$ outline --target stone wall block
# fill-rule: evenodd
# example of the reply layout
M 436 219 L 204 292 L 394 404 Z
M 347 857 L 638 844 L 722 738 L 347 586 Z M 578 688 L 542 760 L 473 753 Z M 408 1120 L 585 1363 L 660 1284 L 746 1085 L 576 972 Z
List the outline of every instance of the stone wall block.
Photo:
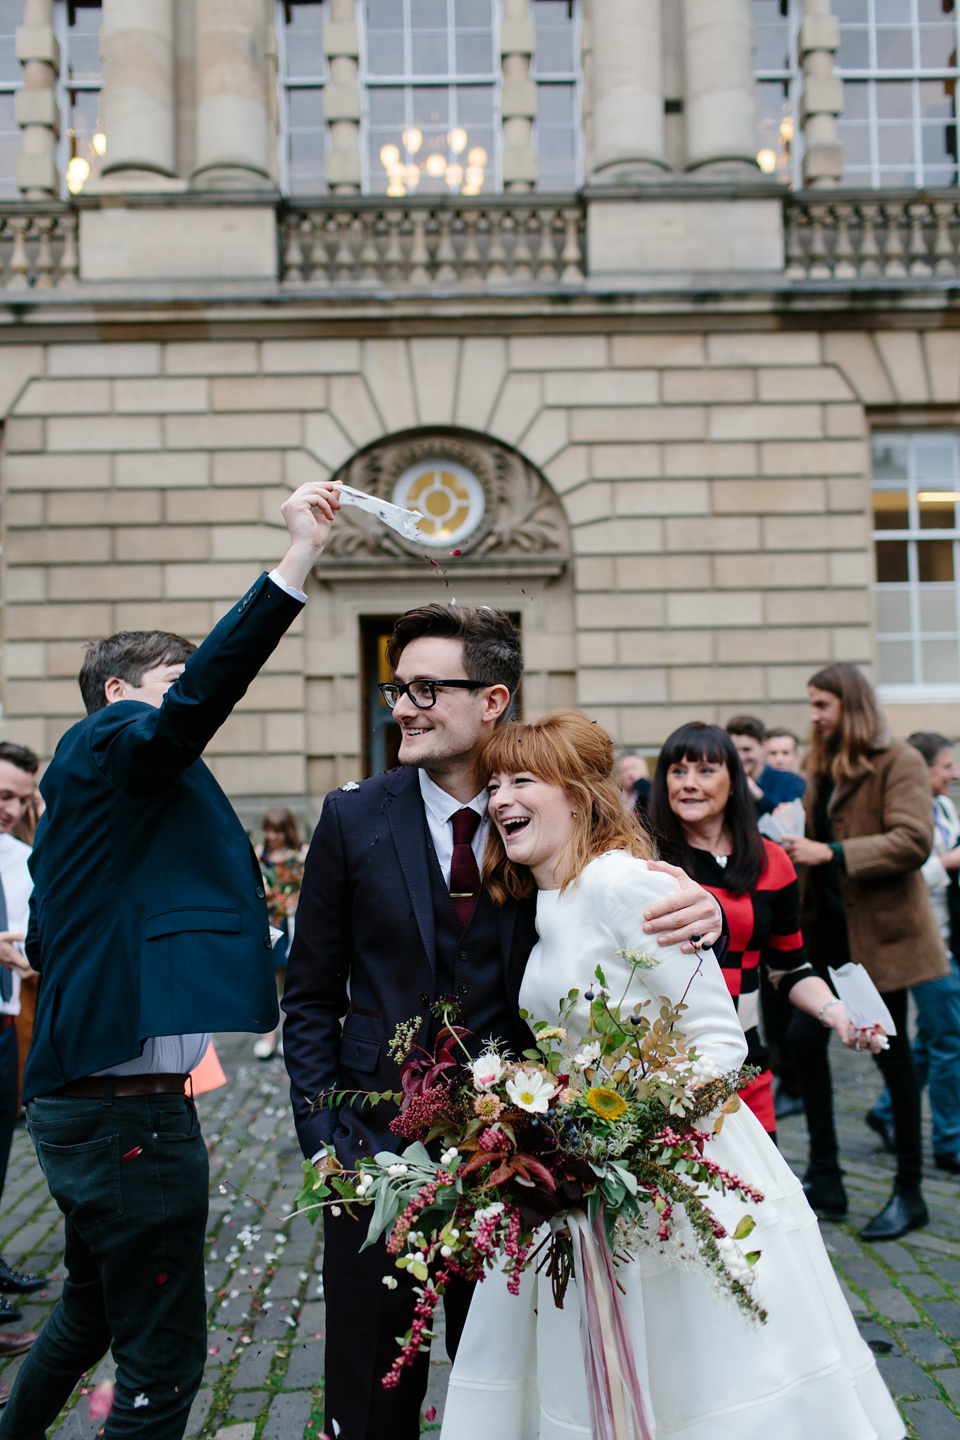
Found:
M 460 360 L 454 416 L 456 424 L 480 431 L 485 430 L 507 373 L 507 341 L 498 337 L 467 337 L 461 343 Z
M 3 498 L 3 522 L 7 529 L 25 528 L 30 529 L 43 524 L 45 506 L 43 493 L 8 492 Z
M 228 601 L 243 594 L 256 578 L 256 566 L 250 563 L 170 563 L 157 570 L 158 576 L 162 573 L 163 593 L 164 598 L 173 600 L 201 598 Z
M 47 423 L 47 447 L 50 452 L 89 451 L 111 452 L 118 451 L 158 451 L 161 447 L 161 422 L 158 416 L 114 416 L 90 416 L 50 417 Z
M 76 682 L 66 679 L 22 680 L 8 678 L 4 686 L 4 710 L 12 716 L 58 715 L 80 718 L 83 708 Z
M 298 414 L 267 412 L 246 414 L 167 415 L 164 422 L 165 442 L 170 450 L 216 449 L 220 450 L 237 449 L 247 450 L 300 447 L 302 440 L 302 421 Z
M 668 698 L 668 670 L 664 667 L 611 667 L 593 669 L 583 668 L 578 672 L 577 681 L 578 703 L 591 706 L 608 704 L 662 702 Z
M 39 453 L 45 449 L 45 435 L 44 422 L 41 418 L 27 417 L 11 417 L 6 422 L 4 428 L 4 445 L 8 455 Z
M 873 557 L 867 548 L 844 552 L 829 555 L 830 579 L 833 586 L 851 586 L 859 588 L 871 587 L 874 581 Z
M 383 423 L 372 400 L 364 379 L 360 376 L 332 376 L 329 381 L 329 409 L 339 425 L 358 449 L 384 435 Z
M 710 509 L 709 484 L 705 481 L 688 481 L 678 480 L 670 482 L 637 480 L 616 482 L 613 488 L 614 510 L 617 515 L 707 515 Z
M 5 589 L 4 598 L 6 606 L 14 606 L 21 603 L 42 603 L 48 599 L 48 571 L 41 567 L 24 567 L 10 567 L 5 574 Z
M 351 457 L 355 448 L 331 415 L 327 413 L 306 416 L 304 423 L 304 443 L 306 450 L 332 472 L 337 470 Z
M 84 530 L 81 543 L 73 529 L 45 528 L 35 531 L 8 531 L 4 548 L 4 556 L 8 566 L 44 564 L 86 564 L 108 562 L 112 559 L 111 546 L 111 531 L 107 529 L 91 528 Z
M 578 628 L 609 630 L 628 624 L 632 627 L 644 627 L 655 628 L 663 626 L 665 613 L 664 598 L 660 593 L 613 594 L 605 593 L 594 594 L 586 593 L 577 596 L 575 611 Z
M 654 552 L 664 549 L 663 522 L 658 519 L 630 518 L 619 518 L 600 521 L 575 528 L 572 537 L 574 551 L 578 554 L 610 554 Z
M 114 410 L 118 413 L 141 414 L 163 414 L 181 412 L 205 412 L 209 407 L 209 386 L 206 380 L 198 378 L 164 378 L 151 379 L 119 379 L 114 382 Z
M 639 480 L 659 477 L 662 473 L 661 448 L 658 444 L 602 444 L 592 446 L 589 451 L 591 471 L 596 478 Z
M 112 407 L 112 388 L 110 380 L 50 380 L 34 379 L 29 382 L 13 406 L 12 413 L 19 416 L 39 416 L 102 413 L 108 413 Z
M 264 724 L 266 717 L 261 714 L 242 714 L 232 713 L 205 748 L 204 756 L 239 755 L 258 753 L 264 749 Z
M 763 671 L 760 666 L 719 666 L 705 667 L 674 667 L 669 670 L 669 698 L 674 702 L 743 704 L 761 700 L 764 696 Z
M 784 438 L 811 439 L 823 435 L 823 415 L 820 405 L 767 405 L 743 406 L 712 406 L 708 415 L 709 438 L 720 441 L 731 440 Z
M 567 493 L 564 497 L 564 510 L 571 524 L 581 524 L 609 516 L 612 509 L 612 489 L 611 484 L 593 481 L 585 484 Z
M 414 338 L 408 342 L 416 406 L 420 423 L 424 425 L 449 425 L 453 423 L 456 385 L 460 343 L 456 338 Z
M 354 339 L 340 338 L 335 339 L 282 340 L 264 341 L 261 347 L 261 362 L 263 373 L 296 375 L 305 374 L 340 374 L 356 372 L 361 368 L 360 342 Z
M 669 518 L 665 521 L 666 547 L 669 553 L 728 551 L 742 551 L 760 548 L 760 521 L 754 517 L 714 516 L 710 517 Z
M 858 403 L 852 404 L 829 404 L 824 407 L 824 424 L 825 434 L 830 438 L 865 438 L 867 431 L 867 422 L 862 406 Z
M 611 667 L 617 663 L 615 632 L 590 631 L 581 633 L 576 640 L 576 664 L 582 667 Z
M 305 688 L 303 676 L 295 674 L 259 676 L 252 683 L 244 698 L 238 703 L 237 710 L 242 713 L 257 711 L 265 713 L 304 710 Z
M 586 409 L 576 408 L 571 410 L 571 438 L 576 441 L 592 442 L 615 441 L 675 441 L 679 439 L 702 439 L 706 437 L 706 410 L 698 406 L 660 406 L 645 408 L 622 408 L 600 407 Z
M 736 443 L 708 444 L 670 443 L 663 446 L 663 473 L 669 477 L 696 477 L 751 476 L 759 473 L 758 450 L 755 443 Z
M 714 576 L 716 587 L 723 589 L 736 589 L 748 585 L 766 589 L 790 588 L 827 585 L 829 576 L 828 558 L 822 553 L 802 551 L 793 553 L 762 552 L 754 554 L 739 554 L 717 555 L 714 564 Z
M 41 679 L 48 674 L 47 662 L 46 647 L 42 642 L 8 642 L 4 647 L 4 675 L 6 679 Z
M 544 335 L 540 336 L 514 336 L 509 339 L 509 369 L 535 371 L 604 369 L 608 362 L 608 342 L 606 335 Z
M 283 480 L 287 490 L 291 491 L 306 483 L 321 482 L 330 478 L 330 468 L 316 459 L 305 450 L 289 450 L 282 453 L 282 466 Z
M 364 340 L 362 370 L 372 397 L 387 431 L 400 430 L 417 425 L 417 414 L 406 342 L 389 340 Z
M 70 638 L 81 641 L 109 634 L 112 627 L 111 606 L 107 603 L 85 603 L 78 604 L 47 604 L 43 605 L 21 604 L 8 605 L 4 612 L 4 627 L 7 640 L 47 639 L 58 640 Z
M 299 796 L 304 793 L 306 777 L 305 761 L 302 756 L 284 755 L 247 755 L 243 756 L 220 756 L 212 759 L 211 768 L 217 780 L 229 794 L 270 797 L 277 796 Z
M 718 514 L 805 513 L 821 514 L 826 504 L 826 488 L 823 479 L 785 479 L 780 481 L 744 479 L 715 479 L 711 485 L 713 511 Z
M 120 488 L 181 488 L 192 489 L 209 484 L 210 462 L 207 452 L 182 452 L 172 453 L 159 450 L 155 453 L 118 454 L 115 459 L 115 485 Z
M 259 346 L 254 341 L 225 341 L 206 340 L 169 342 L 164 347 L 164 373 L 171 375 L 215 375 L 256 374 L 259 368 Z
M 864 517 L 860 515 L 835 514 L 825 516 L 799 515 L 763 517 L 763 547 L 769 550 L 809 550 L 825 551 L 849 548 L 860 545 L 865 547 L 868 539 Z
M 663 401 L 670 403 L 752 402 L 755 398 L 755 380 L 753 371 L 745 368 L 715 369 L 678 369 L 664 372 L 662 379 Z
M 264 746 L 267 752 L 291 753 L 301 757 L 305 748 L 305 715 L 296 713 L 268 714 L 264 718 Z
M 248 451 L 232 451 L 214 452 L 211 456 L 211 477 L 214 486 L 228 488 L 239 486 L 271 487 L 281 485 L 286 455 L 303 452 L 288 451 L 284 452 L 252 449 Z
M 766 594 L 765 607 L 767 624 L 792 626 L 803 625 L 819 626 L 845 622 L 868 622 L 872 598 L 864 587 L 858 590 L 813 590 L 796 592 L 776 591 Z
M 926 369 L 930 382 L 931 398 L 936 403 L 960 404 L 960 331 L 923 331 L 922 339 Z
M 613 372 L 605 371 L 579 373 L 575 371 L 548 373 L 544 376 L 544 396 L 547 404 L 574 406 L 654 405 L 658 403 L 658 375 L 654 370 Z
M 896 397 L 887 373 L 879 357 L 871 335 L 857 332 L 827 333 L 823 338 L 824 362 L 835 365 L 848 382 L 857 397 L 866 404 L 889 404 L 895 402 Z
M 276 528 L 265 525 L 240 525 L 231 523 L 215 526 L 211 534 L 212 558 L 217 561 L 249 560 L 259 562 L 270 559 L 272 566 L 280 557 L 278 553 L 278 533 Z
M 568 420 L 567 411 L 560 409 L 543 409 L 522 436 L 522 448 L 524 453 L 534 464 L 542 466 L 566 447 L 568 439 Z
M 22 392 L 35 377 L 43 376 L 44 370 L 44 349 L 39 346 L 12 346 L 0 348 L 0 417 L 7 415 L 14 407 Z
M 511 374 L 507 379 L 499 396 L 488 426 L 489 432 L 497 438 L 512 444 L 516 444 L 535 418 L 542 405 L 542 380 L 538 374 Z
M 754 633 L 741 630 L 720 630 L 715 635 L 717 661 L 722 664 L 797 662 L 817 664 L 830 653 L 829 629 L 816 627 L 795 628 L 784 627 L 773 629 L 762 629 Z
M 869 509 L 871 498 L 869 477 L 865 475 L 852 479 L 831 477 L 827 482 L 827 508 L 833 511 L 854 511 L 865 514 Z
M 47 374 L 50 378 L 103 376 L 114 377 L 159 375 L 161 371 L 162 348 L 160 344 L 143 342 L 118 343 L 102 341 L 95 344 L 53 344 L 47 347 Z
M 202 561 L 211 557 L 210 535 L 206 528 L 188 527 L 175 529 L 143 527 L 120 527 L 115 532 L 115 560 L 125 562 Z
M 217 412 L 280 411 L 298 411 L 321 410 L 326 408 L 328 383 L 323 376 L 308 375 L 304 376 L 222 377 L 211 380 L 211 408 Z
M 624 591 L 653 591 L 661 592 L 690 590 L 691 585 L 702 585 L 705 589 L 711 586 L 711 558 L 668 554 L 622 555 L 615 558 L 616 587 Z M 639 623 L 625 619 L 622 623 Z
M 688 664 L 710 664 L 713 659 L 713 634 L 709 631 L 697 629 L 688 631 L 629 630 L 623 629 L 616 634 L 618 662 L 625 665 L 644 666 L 660 665 L 669 666 Z
M 206 637 L 215 622 L 225 613 L 226 605 L 221 602 L 213 604 L 206 600 L 192 599 L 180 601 L 153 600 L 148 603 L 133 601 L 120 601 L 114 608 L 115 623 L 94 633 L 109 633 L 110 629 L 142 629 L 159 628 L 184 635 L 196 642 Z
M 701 626 L 705 628 L 756 627 L 762 623 L 762 595 L 759 590 L 720 593 L 689 592 L 668 594 L 666 600 L 668 625 L 688 629 L 694 626 Z
M 705 365 L 706 359 L 705 336 L 695 334 L 631 334 L 615 334 L 610 337 L 610 363 L 615 367 L 668 369 L 673 367 L 686 368 Z
M 42 454 L 13 456 L 8 454 L 3 457 L 3 477 L 6 490 L 83 490 L 109 487 L 111 480 L 111 456 L 103 454 L 84 454 L 60 455 Z
M 815 333 L 761 332 L 731 333 L 721 332 L 707 336 L 707 357 L 709 365 L 790 366 L 820 365 L 820 337 Z
M 866 446 L 860 441 L 827 440 L 819 442 L 800 441 L 780 442 L 766 442 L 761 445 L 761 472 L 772 477 L 833 474 L 863 474 L 868 460 Z
M 908 331 L 879 331 L 874 338 L 875 344 L 890 380 L 897 400 L 904 402 L 929 403 L 930 395 L 919 333 Z
M 825 366 L 813 368 L 797 366 L 778 368 L 762 368 L 757 371 L 758 398 L 763 402 L 792 403 L 853 400 L 857 398 L 849 383 L 837 369 Z
M 876 651 L 873 636 L 870 630 L 864 627 L 835 627 L 832 633 L 832 657 L 837 660 L 849 662 L 871 663 L 875 658 Z
M 124 566 L 112 565 L 75 565 L 53 566 L 47 572 L 48 577 L 49 597 L 52 601 L 126 600 L 133 599 L 149 600 L 160 599 L 162 595 L 162 571 L 159 565 L 133 564 Z

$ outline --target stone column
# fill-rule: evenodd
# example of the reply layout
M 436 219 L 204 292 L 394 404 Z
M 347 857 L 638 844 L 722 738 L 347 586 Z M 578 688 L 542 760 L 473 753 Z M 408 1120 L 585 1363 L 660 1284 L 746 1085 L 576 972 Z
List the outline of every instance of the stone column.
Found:
M 272 186 L 268 149 L 269 131 L 266 92 L 266 0 L 196 0 L 197 84 L 196 164 L 192 182 L 199 188 L 250 190 Z
M 326 158 L 325 168 L 328 184 L 333 194 L 360 194 L 362 169 L 359 141 L 361 106 L 359 82 L 359 42 L 355 16 L 354 0 L 330 0 L 324 31 L 324 48 L 329 60 L 330 78 L 324 89 L 324 104 L 330 143 Z
M 662 73 L 661 0 L 594 0 L 592 25 L 594 118 L 593 127 L 594 168 L 590 178 L 591 183 L 612 185 L 656 178 L 666 167 L 664 151 L 664 105 Z
M 529 13 L 528 0 L 503 0 L 500 39 L 502 74 L 503 188 L 508 192 L 526 192 L 534 188 L 538 173 L 537 154 L 531 143 L 533 122 L 536 112 L 536 83 L 530 78 L 531 58 L 534 48 L 534 25 Z
M 55 84 L 59 69 L 59 47 L 52 26 L 53 0 L 26 0 L 23 25 L 16 30 L 16 55 L 23 67 L 25 85 L 15 96 L 16 120 L 23 130 L 23 142 L 16 169 L 17 184 L 28 199 L 40 199 L 59 195 L 59 177 L 56 164 L 56 148 L 59 131 L 59 114 L 55 92 Z
M 171 177 L 175 171 L 173 33 L 173 0 L 103 0 L 101 36 L 103 75 L 102 111 L 108 149 L 102 174 L 134 180 L 138 173 Z
M 803 166 L 804 183 L 810 187 L 827 188 L 836 186 L 843 172 L 842 145 L 838 138 L 836 120 L 842 109 L 842 81 L 834 74 L 833 57 L 839 45 L 839 28 L 837 19 L 831 14 L 829 0 L 805 0 L 805 12 L 799 36 L 799 51 L 803 68 L 804 80 L 800 117 L 805 139 Z
M 760 174 L 756 159 L 757 143 L 756 120 L 757 102 L 753 68 L 754 32 L 750 0 L 683 0 L 686 73 L 685 115 L 686 119 L 687 166 L 707 179 L 731 178 L 750 172 Z

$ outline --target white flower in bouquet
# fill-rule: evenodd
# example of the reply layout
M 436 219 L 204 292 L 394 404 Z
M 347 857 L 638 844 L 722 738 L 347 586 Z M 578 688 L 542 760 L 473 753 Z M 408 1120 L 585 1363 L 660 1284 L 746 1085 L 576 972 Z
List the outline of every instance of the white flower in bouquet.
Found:
M 471 1063 L 474 1087 L 479 1090 L 489 1090 L 499 1082 L 503 1075 L 503 1066 L 498 1055 L 494 1052 L 487 1052 Z
M 514 1076 L 506 1081 L 506 1092 L 511 1101 L 526 1112 L 542 1114 L 546 1112 L 555 1089 L 554 1081 L 539 1071 L 522 1068 Z
M 574 1056 L 574 1062 L 582 1068 L 588 1068 L 596 1065 L 601 1053 L 601 1043 L 595 1041 L 584 1045 Z

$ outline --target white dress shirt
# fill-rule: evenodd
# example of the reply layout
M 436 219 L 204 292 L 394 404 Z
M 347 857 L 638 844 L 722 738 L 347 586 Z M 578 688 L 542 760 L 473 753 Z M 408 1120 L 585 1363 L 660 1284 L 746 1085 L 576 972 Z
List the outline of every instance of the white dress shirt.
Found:
M 449 887 L 454 843 L 451 817 L 461 809 L 473 809 L 482 818 L 472 839 L 472 848 L 480 870 L 488 831 L 487 809 L 489 796 L 486 788 L 465 804 L 440 788 L 429 776 L 424 768 L 419 768 L 418 775 L 429 830 L 445 883 Z
M 7 928 L 10 932 L 26 935 L 29 915 L 29 902 L 33 884 L 27 863 L 31 852 L 28 846 L 6 832 L 0 835 L 0 875 L 6 900 L 7 918 Z M 11 970 L 12 992 L 9 1000 L 0 1000 L 0 1014 L 17 1015 L 20 1011 L 20 976 Z
M 141 1056 L 94 1073 L 99 1076 L 106 1075 L 125 1076 L 143 1074 L 186 1074 L 197 1066 L 205 1055 L 212 1038 L 210 1033 L 160 1036 L 145 1039 Z M 268 574 L 268 579 L 291 597 L 305 605 L 307 598 L 305 593 L 288 584 L 276 569 Z

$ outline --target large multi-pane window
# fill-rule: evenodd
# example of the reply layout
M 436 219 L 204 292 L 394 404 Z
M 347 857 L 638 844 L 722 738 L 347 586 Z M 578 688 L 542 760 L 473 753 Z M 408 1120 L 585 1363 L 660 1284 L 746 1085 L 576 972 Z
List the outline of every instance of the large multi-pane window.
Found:
M 365 38 L 365 121 L 367 184 L 369 191 L 399 196 L 423 193 L 477 194 L 499 189 L 499 61 L 494 0 L 364 0 Z
M 276 18 L 281 113 L 279 158 L 281 187 L 284 192 L 295 195 L 316 195 L 325 190 L 324 161 L 326 130 L 323 89 L 327 78 L 327 65 L 323 41 L 323 30 L 326 8 L 319 0 L 278 0 Z
M 72 0 L 57 0 L 55 11 L 55 26 L 61 50 L 59 93 L 61 116 L 61 132 L 59 166 L 63 182 L 73 193 L 79 192 L 88 179 L 99 175 L 106 155 L 108 139 L 105 135 L 100 103 L 102 80 L 100 53 L 101 8 L 99 3 L 76 3 Z
M 0 0 L 0 198 L 16 198 L 18 194 L 15 175 L 17 158 L 20 150 L 21 133 L 15 119 L 15 93 L 22 83 L 21 67 L 16 58 L 15 45 L 15 31 L 17 26 L 23 23 L 23 0 Z
M 570 191 L 580 186 L 582 171 L 581 145 L 582 135 L 580 77 L 580 7 L 569 0 L 534 0 L 532 5 L 535 28 L 535 50 L 533 60 L 533 73 L 537 86 L 537 113 L 535 139 L 538 155 L 538 188 L 544 191 Z
M 844 80 L 844 110 L 838 126 L 844 149 L 844 183 L 849 185 L 926 187 L 949 186 L 957 184 L 956 84 L 957 80 L 957 17 L 955 0 L 833 0 L 842 35 L 836 65 Z
M 756 38 L 755 71 L 758 92 L 757 161 L 763 171 L 798 186 L 801 182 L 801 134 L 797 117 L 801 87 L 797 61 L 797 34 L 802 18 L 802 0 L 752 0 Z
M 957 507 L 960 502 L 960 436 L 953 431 L 879 432 L 873 436 L 873 495 L 879 676 L 882 698 L 896 699 L 906 686 L 918 698 L 960 699 L 960 591 L 956 582 L 960 569 L 960 530 Z

